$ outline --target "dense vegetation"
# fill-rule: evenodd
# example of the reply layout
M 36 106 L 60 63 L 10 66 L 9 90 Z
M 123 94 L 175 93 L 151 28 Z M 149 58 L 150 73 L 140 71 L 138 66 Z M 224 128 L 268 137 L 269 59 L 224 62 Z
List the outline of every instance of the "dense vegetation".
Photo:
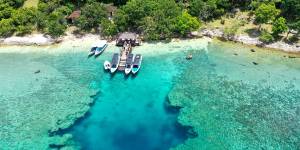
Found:
M 287 36 L 292 32 L 295 38 L 299 36 L 300 26 L 300 0 L 76 0 L 40 0 L 37 8 L 24 8 L 22 7 L 25 0 L 0 0 L 0 36 L 22 35 L 31 33 L 33 31 L 37 31 L 48 34 L 55 37 L 61 36 L 69 26 L 73 25 L 77 26 L 80 32 L 100 32 L 106 36 L 113 36 L 119 32 L 128 31 L 132 31 L 140 33 L 147 39 L 152 40 L 165 39 L 173 37 L 182 37 L 186 36 L 192 31 L 199 29 L 202 23 L 218 19 L 225 15 L 234 14 L 236 9 L 249 12 L 255 17 L 254 23 L 258 26 L 257 30 L 261 33 L 260 39 L 265 42 L 271 42 L 282 37 L 285 32 Z M 235 24 L 230 28 L 224 28 L 224 36 L 229 38 L 233 36 L 241 24 Z M 111 21 L 108 18 L 107 5 L 104 3 L 112 3 L 118 8 Z M 70 15 L 74 10 L 81 10 L 81 15 L 75 22 L 71 23 L 67 21 L 66 16 Z M 271 30 L 265 29 L 261 26 L 266 24 L 271 25 Z

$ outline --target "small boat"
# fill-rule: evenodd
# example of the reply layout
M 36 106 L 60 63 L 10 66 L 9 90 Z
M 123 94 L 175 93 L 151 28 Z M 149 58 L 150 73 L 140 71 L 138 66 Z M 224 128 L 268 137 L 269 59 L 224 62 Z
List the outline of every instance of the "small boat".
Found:
M 141 66 L 142 58 L 141 54 L 136 54 L 138 55 L 135 55 L 132 69 L 132 73 L 135 74 L 138 72 Z
M 131 72 L 133 63 L 134 54 L 129 54 L 127 57 L 125 67 L 125 74 L 127 75 Z
M 191 55 L 193 54 L 190 54 L 186 56 L 187 61 L 188 60 L 191 60 L 193 56 Z
M 113 73 L 117 70 L 119 65 L 120 59 L 120 55 L 118 53 L 114 53 L 113 56 L 111 64 L 110 72 Z
M 104 64 L 104 69 L 106 70 L 110 70 L 111 66 L 111 63 L 109 61 L 105 61 Z
M 88 55 L 89 56 L 90 56 L 94 55 L 97 47 L 92 47 Z
M 102 40 L 97 43 L 95 45 L 96 48 L 94 53 L 95 57 L 99 56 L 106 48 L 108 45 L 106 40 Z

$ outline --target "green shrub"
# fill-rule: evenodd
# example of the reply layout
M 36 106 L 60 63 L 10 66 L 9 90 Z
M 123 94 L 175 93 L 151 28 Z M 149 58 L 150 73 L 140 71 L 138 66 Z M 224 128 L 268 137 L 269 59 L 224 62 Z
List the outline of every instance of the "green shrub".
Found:
M 25 1 L 26 0 L 0 0 L 0 4 L 6 4 L 15 8 L 18 8 L 22 6 Z
M 287 31 L 288 29 L 285 18 L 281 17 L 280 17 L 273 22 L 272 31 L 274 33 L 271 33 L 275 36 L 277 36 L 282 33 Z
M 259 36 L 259 40 L 264 43 L 270 43 L 274 41 L 274 37 L 271 35 L 273 34 L 271 34 L 266 31 L 262 31 L 261 35 Z
M 34 28 L 32 27 L 36 25 L 37 20 L 36 13 L 37 15 L 37 10 L 33 8 L 20 8 L 13 12 L 12 16 L 13 22 L 13 23 L 16 28 L 17 35 L 24 35 L 30 33 L 31 33 Z
M 13 7 L 3 4 L 1 4 L 0 7 L 0 21 L 2 19 L 6 19 L 10 18 L 12 13 L 14 9 Z
M 47 28 L 47 33 L 53 37 L 58 37 L 64 34 L 65 30 L 66 30 L 67 26 L 62 24 L 57 21 L 50 21 L 49 23 L 48 21 Z
M 175 27 L 177 29 L 174 29 L 182 35 L 185 35 L 189 32 L 193 31 L 199 28 L 200 26 L 200 24 L 196 17 L 192 17 L 187 11 L 184 11 L 181 15 L 177 17 Z
M 222 18 L 220 22 L 223 26 L 225 24 L 225 20 L 223 19 Z
M 20 25 L 16 27 L 16 34 L 20 36 L 27 34 L 30 34 L 32 32 L 33 28 L 33 27 L 34 26 L 30 25 L 22 26 L 24 25 Z
M 84 6 L 81 10 L 81 16 L 76 20 L 75 24 L 82 30 L 89 31 L 93 29 L 97 29 L 100 25 L 102 20 L 106 18 L 107 18 L 107 14 L 105 8 L 103 4 L 98 2 L 94 2 L 90 4 L 89 3 L 85 5 Z
M 107 19 L 103 19 L 101 22 L 101 33 L 105 36 L 112 36 L 117 34 L 117 26 L 111 21 Z
M 224 29 L 224 33 L 223 37 L 227 40 L 231 40 L 236 34 L 239 28 L 239 24 L 235 24 L 229 27 L 225 27 Z
M 1 37 L 5 37 L 9 36 L 13 34 L 15 30 L 15 28 L 13 24 L 13 20 L 11 19 L 2 19 L 0 22 L 0 35 Z

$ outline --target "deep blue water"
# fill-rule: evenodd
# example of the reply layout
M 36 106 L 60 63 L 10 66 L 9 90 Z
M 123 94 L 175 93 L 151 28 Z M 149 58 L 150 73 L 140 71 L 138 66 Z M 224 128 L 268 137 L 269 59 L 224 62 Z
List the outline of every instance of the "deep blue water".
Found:
M 177 123 L 178 110 L 171 108 L 167 105 L 167 96 L 173 85 L 173 77 L 180 73 L 178 67 L 174 64 L 176 59 L 179 59 L 179 55 L 175 53 L 167 56 L 164 55 L 152 57 L 145 55 L 142 67 L 138 75 L 126 77 L 124 73 L 120 72 L 114 75 L 104 71 L 99 72 L 99 79 L 93 79 L 96 81 L 91 81 L 91 85 L 99 87 L 101 89 L 95 97 L 95 102 L 86 116 L 76 123 L 69 132 L 73 134 L 75 141 L 81 145 L 82 149 L 89 150 L 164 150 L 173 147 L 187 139 L 187 132 L 188 128 L 182 126 Z M 104 58 L 98 58 L 101 60 Z

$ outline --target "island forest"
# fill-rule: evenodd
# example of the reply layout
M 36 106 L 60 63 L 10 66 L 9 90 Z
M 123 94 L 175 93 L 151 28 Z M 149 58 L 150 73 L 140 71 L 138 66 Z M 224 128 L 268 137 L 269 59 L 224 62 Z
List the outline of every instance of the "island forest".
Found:
M 145 40 L 160 40 L 169 39 L 173 37 L 188 37 L 192 31 L 208 28 L 218 28 L 222 30 L 225 37 L 230 37 L 236 34 L 250 34 L 257 33 L 259 38 L 262 42 L 269 43 L 278 40 L 285 40 L 289 42 L 298 41 L 300 28 L 300 0 L 0 0 L 0 37 L 8 37 L 13 35 L 20 36 L 35 33 L 42 33 L 54 37 L 59 37 L 63 35 L 69 27 L 76 26 L 76 33 L 98 33 L 105 37 L 112 37 L 120 32 L 129 31 L 133 31 L 142 35 Z M 67 17 L 75 11 L 80 11 L 80 16 L 73 21 L 68 21 Z M 112 12 L 108 12 L 108 7 L 114 8 Z

